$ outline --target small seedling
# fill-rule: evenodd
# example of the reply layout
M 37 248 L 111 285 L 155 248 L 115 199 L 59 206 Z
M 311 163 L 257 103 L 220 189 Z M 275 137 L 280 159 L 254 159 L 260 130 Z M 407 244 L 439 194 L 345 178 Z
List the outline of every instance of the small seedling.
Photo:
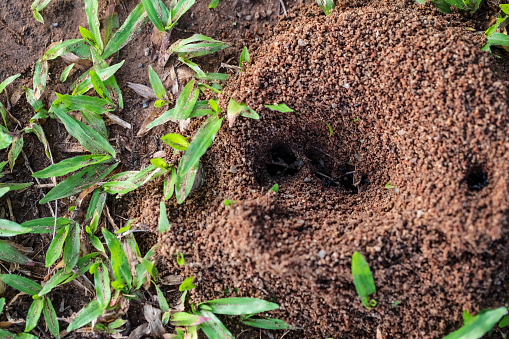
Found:
M 359 252 L 355 252 L 352 258 L 352 272 L 354 284 L 356 288 L 359 297 L 364 305 L 368 310 L 376 306 L 376 301 L 373 299 L 369 300 L 368 296 L 376 292 L 376 289 L 371 271 L 365 259 Z
M 263 105 L 266 107 L 274 111 L 278 111 L 282 113 L 294 112 L 294 110 L 290 108 L 285 104 L 283 103 L 278 103 L 280 104 L 268 105 Z
M 271 191 L 277 194 L 279 190 L 279 186 L 277 183 L 273 185 L 269 190 L 270 193 Z
M 143 5 L 147 13 L 149 18 L 157 29 L 162 32 L 170 31 L 177 22 L 181 16 L 189 10 L 195 2 L 195 0 L 180 0 L 176 3 L 174 7 L 170 9 L 165 5 L 163 1 L 142 0 Z
M 390 184 L 390 181 L 389 181 L 385 184 L 384 188 L 387 189 L 393 189 L 397 187 Z
M 231 200 L 228 199 L 224 200 L 224 204 L 227 208 L 231 207 L 229 206 L 235 203 L 235 200 Z
M 179 266 L 183 266 L 185 263 L 185 258 L 183 253 L 182 252 L 178 252 L 176 255 L 176 260 Z
M 326 15 L 329 15 L 333 7 L 334 9 L 334 4 L 333 0 L 317 0 L 318 6 L 323 10 Z
M 331 124 L 327 123 L 326 124 L 329 130 L 329 136 L 332 136 L 334 132 L 332 128 Z
M 482 310 L 477 316 L 472 316 L 466 312 L 463 313 L 464 322 L 464 326 L 452 333 L 442 339 L 477 339 L 481 338 L 484 334 L 492 329 L 508 312 L 508 311 L 505 307 L 501 307 L 496 309 L 482 312 Z
M 219 0 L 211 0 L 211 1 L 208 6 L 209 9 L 213 9 L 217 7 L 219 3 Z
M 44 20 L 40 12 L 41 11 L 49 4 L 51 0 L 36 0 L 32 3 L 31 7 L 34 17 L 39 22 L 44 24 Z
M 243 62 L 250 63 L 251 61 L 250 55 L 247 47 L 244 47 L 243 51 L 241 52 L 239 64 L 240 67 L 243 67 Z

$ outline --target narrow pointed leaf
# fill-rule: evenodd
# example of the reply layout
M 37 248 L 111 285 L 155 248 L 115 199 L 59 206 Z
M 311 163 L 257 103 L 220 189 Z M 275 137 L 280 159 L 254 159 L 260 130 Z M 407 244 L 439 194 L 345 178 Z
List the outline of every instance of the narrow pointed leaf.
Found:
M 491 329 L 499 322 L 502 317 L 508 313 L 507 309 L 505 307 L 501 307 L 496 309 L 488 311 L 475 317 L 476 319 L 468 325 L 465 325 L 456 331 L 443 338 L 445 339 L 479 339 L 487 332 Z
M 21 74 L 18 74 L 11 76 L 6 79 L 1 83 L 0 84 L 0 93 L 10 84 L 19 77 L 21 76 Z
M 72 229 L 70 229 L 65 242 L 63 254 L 63 259 L 65 266 L 66 271 L 68 272 L 72 271 L 77 263 L 79 258 L 80 246 L 80 227 L 77 223 Z
M 0 219 L 0 236 L 5 237 L 9 237 L 27 233 L 31 232 L 31 228 L 25 227 L 22 226 L 12 221 L 4 219 Z
M 25 265 L 29 263 L 33 264 L 33 261 L 28 258 L 24 255 L 16 248 L 8 244 L 7 242 L 0 240 L 0 260 L 3 261 L 12 263 L 16 263 L 21 265 Z
M 20 276 L 13 274 L 0 274 L 0 280 L 6 284 L 16 289 L 29 295 L 37 295 L 42 289 L 41 285 L 25 277 Z
M 196 312 L 197 315 L 209 318 L 209 320 L 200 324 L 198 328 L 202 329 L 206 336 L 210 339 L 224 339 L 229 338 L 233 339 L 234 338 L 232 334 L 213 313 L 205 310 L 201 310 Z
M 67 66 L 61 74 L 60 79 L 61 82 L 65 82 L 67 79 L 69 75 L 75 64 L 73 63 L 71 63 L 71 64 Z
M 373 305 L 371 305 L 368 299 L 368 296 L 376 292 L 376 289 L 373 277 L 370 269 L 365 259 L 359 252 L 355 252 L 352 258 L 352 272 L 354 284 L 356 288 L 358 294 L 361 300 L 366 308 L 370 309 Z
M 15 136 L 12 140 L 12 145 L 11 149 L 8 154 L 8 159 L 10 167 L 11 173 L 13 169 L 14 168 L 15 162 L 21 152 L 24 142 L 22 135 L 21 137 Z
M 47 50 L 42 59 L 45 60 L 51 60 L 63 55 L 72 51 L 80 46 L 85 44 L 85 40 L 83 39 L 71 39 L 62 42 L 54 46 Z
M 58 322 L 56 313 L 54 308 L 49 298 L 44 298 L 44 306 L 43 311 L 45 322 L 51 334 L 57 339 L 61 338 L 60 337 L 59 323 Z
M 213 300 L 205 302 L 200 304 L 200 308 L 204 305 L 210 311 L 216 314 L 237 315 L 245 315 L 271 311 L 280 308 L 277 304 L 260 299 L 254 298 L 235 297 L 231 298 L 226 298 Z
M 34 299 L 30 307 L 27 315 L 26 322 L 25 332 L 28 332 L 35 328 L 38 322 L 42 312 L 44 305 L 44 298 Z
M 206 317 L 183 312 L 177 312 L 172 315 L 170 320 L 173 326 L 196 326 L 200 324 L 210 320 L 211 319 Z
M 46 255 L 46 267 L 50 267 L 60 256 L 62 252 L 63 246 L 68 233 L 68 226 L 58 231 L 49 246 Z
M 69 173 L 77 170 L 83 167 L 103 162 L 111 159 L 111 156 L 108 156 L 100 154 L 95 154 L 91 155 L 87 155 L 74 157 L 72 158 L 66 159 L 56 164 L 51 165 L 44 169 L 40 171 L 34 173 L 33 176 L 37 178 L 46 178 L 62 176 Z
M 169 229 L 170 225 L 167 215 L 165 202 L 161 201 L 160 204 L 160 214 L 159 218 L 158 229 L 159 233 L 161 233 L 165 232 Z
M 77 316 L 73 319 L 69 325 L 66 330 L 68 333 L 74 330 L 82 327 L 86 325 L 96 319 L 103 314 L 103 309 L 99 305 L 98 301 L 94 299 L 94 300 L 89 303 L 86 307 L 79 312 Z
M 72 95 L 84 94 L 94 86 L 91 79 L 90 72 L 84 76 L 71 86 L 71 88 L 73 91 Z M 120 67 L 124 64 L 125 60 L 116 64 L 96 71 L 96 72 L 100 79 L 104 82 L 113 77 L 113 76 Z
M 114 111 L 116 108 L 110 101 L 102 98 L 92 97 L 84 95 L 63 95 L 56 93 L 58 97 L 67 107 L 70 111 L 86 109 L 87 110 L 99 114 L 109 111 Z
M 171 11 L 172 15 L 171 14 L 173 24 L 179 20 L 179 18 L 191 8 L 195 2 L 195 0 L 179 0 L 175 6 Z
M 282 320 L 269 318 L 265 319 L 257 319 L 249 318 L 247 319 L 241 320 L 242 323 L 246 325 L 258 328 L 274 330 L 281 329 L 293 329 L 292 327 L 288 325 L 283 321 Z
M 168 182 L 168 176 L 165 177 L 163 189 L 164 199 L 168 200 L 172 197 L 175 190 L 175 185 L 177 177 L 175 168 L 173 167 L 171 171 L 172 171 L 171 176 L 171 178 Z
M 282 113 L 293 112 L 294 112 L 294 110 L 290 108 L 285 104 L 283 103 L 278 103 L 280 104 L 272 105 L 263 105 L 266 107 L 274 111 L 278 111 Z
M 41 297 L 50 292 L 56 287 L 73 275 L 73 272 L 66 272 L 65 268 L 60 270 L 58 271 L 46 282 L 41 290 L 38 294 Z
M 57 218 L 55 225 L 55 218 L 51 217 L 47 217 L 45 218 L 35 219 L 22 223 L 21 226 L 31 229 L 30 233 L 37 234 L 49 233 L 53 233 L 54 229 L 57 231 L 68 225 L 72 224 L 72 221 L 66 218 L 62 217 Z
M 96 291 L 97 298 L 100 308 L 104 309 L 108 306 L 111 298 L 111 293 L 109 273 L 107 268 L 102 262 L 100 267 L 94 274 L 94 283 Z
M 91 32 L 98 47 L 102 51 L 104 46 L 101 37 L 100 33 L 100 29 L 98 15 L 98 0 L 85 0 L 85 9 L 87 17 L 90 32 Z
M 186 138 L 178 134 L 170 133 L 160 138 L 162 141 L 170 146 L 176 150 L 185 151 L 189 148 L 189 143 L 186 139 Z
M 117 237 L 104 228 L 103 227 L 102 232 L 104 237 L 111 254 L 111 263 L 113 274 L 116 280 L 120 281 L 127 284 L 131 289 L 132 276 L 128 260 L 124 252 L 121 244 Z
M 165 31 L 161 18 L 159 17 L 157 12 L 152 1 L 153 0 L 142 0 L 143 5 L 150 20 L 158 30 L 163 32 Z
M 149 80 L 152 87 L 155 93 L 157 98 L 162 99 L 166 96 L 166 91 L 158 75 L 157 74 L 149 64 Z M 150 0 L 144 0 L 147 1 L 152 1 Z

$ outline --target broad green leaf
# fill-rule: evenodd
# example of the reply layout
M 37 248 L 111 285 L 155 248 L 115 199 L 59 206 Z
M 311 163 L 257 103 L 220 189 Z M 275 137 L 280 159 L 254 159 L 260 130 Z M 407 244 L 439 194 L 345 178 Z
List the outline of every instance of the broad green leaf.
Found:
M 149 64 L 149 80 L 152 87 L 158 99 L 163 99 L 166 95 L 166 91 L 158 75 L 157 74 Z M 143 0 L 146 1 L 150 2 L 153 0 Z
M 91 32 L 98 47 L 102 51 L 104 46 L 101 37 L 100 33 L 100 29 L 98 15 L 98 0 L 85 0 L 85 9 L 87 17 L 90 32 Z
M 499 322 L 502 317 L 507 314 L 508 310 L 504 307 L 500 307 L 500 308 L 488 311 L 475 317 L 476 320 L 467 325 L 465 325 L 456 331 L 443 338 L 445 339 L 479 339 L 495 325 Z
M 176 171 L 174 167 L 172 167 L 171 171 L 172 171 L 170 180 L 168 183 L 168 176 L 165 177 L 164 184 L 163 188 L 164 200 L 169 200 L 172 196 L 174 192 L 175 188 L 176 179 L 177 179 Z
M 93 87 L 92 78 L 91 80 L 90 72 L 86 73 L 71 86 L 72 91 L 73 89 L 72 95 L 84 94 Z M 117 70 L 123 65 L 125 61 L 116 64 L 108 67 L 97 70 L 96 71 L 97 74 L 102 81 L 105 82 L 113 77 Z M 120 97 L 119 102 L 120 104 Z
M 93 235 L 89 235 L 89 238 L 91 243 L 97 250 L 101 252 L 105 252 L 105 250 L 104 246 L 101 242 L 97 236 Z
M 100 163 L 111 159 L 111 156 L 108 156 L 100 154 L 95 154 L 91 155 L 84 155 L 66 159 L 56 164 L 51 165 L 44 169 L 40 171 L 34 173 L 33 176 L 37 178 L 46 178 L 63 176 L 64 175 L 77 170 L 83 167 Z
M 501 9 L 505 14 L 509 15 L 509 4 L 501 4 L 499 5 Z
M 509 46 L 509 35 L 508 35 L 501 33 L 493 33 L 487 38 L 490 45 L 496 45 Z
M 160 289 L 155 282 L 153 282 L 156 289 L 158 300 L 159 305 L 162 312 L 164 313 L 169 311 L 170 309 L 170 308 L 164 295 Z
M 183 53 L 182 57 L 183 56 L 187 58 L 187 59 L 212 53 L 223 49 L 229 47 L 228 45 L 222 42 L 200 34 L 196 34 L 189 38 L 180 40 L 169 47 L 169 53 Z
M 54 308 L 49 298 L 44 298 L 44 305 L 43 312 L 46 325 L 50 332 L 56 339 L 60 339 L 59 326 L 57 316 Z
M 61 82 L 65 82 L 67 79 L 71 71 L 75 64 L 73 63 L 69 65 L 68 65 L 61 74 L 60 79 Z
M 370 309 L 376 305 L 376 302 L 373 300 L 368 300 L 368 296 L 376 292 L 376 289 L 373 277 L 370 269 L 365 259 L 359 252 L 354 252 L 352 259 L 352 272 L 354 284 L 356 288 L 358 294 L 361 300 L 367 309 Z
M 193 284 L 193 281 L 194 277 L 192 276 L 187 278 L 179 285 L 179 291 L 183 292 L 189 290 L 190 290 L 196 287 L 197 286 Z
M 164 159 L 160 158 L 154 158 L 150 160 L 151 164 L 152 164 L 157 167 L 161 169 L 166 170 L 170 168 L 169 166 Z
M 31 229 L 30 233 L 37 234 L 49 233 L 53 233 L 54 229 L 57 231 L 68 225 L 72 224 L 72 221 L 66 218 L 62 217 L 57 218 L 55 225 L 55 218 L 51 217 L 47 217 L 45 218 L 35 219 L 22 223 L 21 226 Z
M 29 332 L 36 327 L 42 312 L 44 305 L 44 298 L 34 299 L 29 309 L 27 314 L 25 332 Z
M 240 67 L 243 67 L 243 62 L 250 63 L 251 61 L 250 55 L 248 49 L 246 45 L 241 53 L 240 58 L 240 59 L 239 63 Z
M 147 272 L 153 277 L 151 278 L 157 279 L 158 277 L 158 271 L 153 262 L 143 258 L 140 258 L 141 263 L 144 267 Z
M 101 308 L 104 309 L 108 306 L 111 298 L 111 293 L 109 273 L 107 268 L 102 262 L 100 267 L 94 274 L 94 283 L 96 291 L 97 300 Z
M 234 98 L 230 98 L 230 99 L 227 110 L 227 116 L 230 128 L 233 127 L 234 123 L 236 119 L 239 114 L 245 117 L 251 118 L 254 119 L 259 119 L 259 117 L 257 113 L 253 110 L 248 107 L 246 103 L 240 103 L 240 104 L 233 99 Z
M 4 149 L 10 146 L 13 140 L 13 137 L 9 134 L 0 129 L 0 149 Z
M 90 73 L 92 84 L 97 93 L 100 96 L 104 99 L 111 103 L 111 100 L 109 92 L 104 83 L 101 79 L 99 75 L 93 70 L 91 70 Z
M 3 237 L 9 237 L 27 233 L 30 233 L 32 229 L 27 227 L 22 226 L 12 221 L 4 219 L 0 219 L 0 236 Z
M 6 79 L 1 83 L 0 84 L 0 93 L 10 84 L 15 80 L 21 76 L 21 74 L 18 74 L 11 76 Z
M 118 174 L 111 177 L 109 181 L 103 184 L 102 188 L 107 192 L 111 194 L 119 194 L 123 195 L 140 187 L 149 181 L 154 179 L 166 173 L 168 171 L 160 169 L 153 164 L 140 171 L 135 171 L 123 172 Z
M 0 240 L 0 260 L 3 261 L 12 263 L 16 263 L 22 265 L 30 264 L 33 265 L 33 261 L 24 255 L 16 248 L 8 244 L 7 242 Z
M 68 272 L 72 271 L 77 263 L 79 258 L 80 246 L 80 236 L 81 232 L 79 224 L 75 224 L 73 228 L 69 230 L 66 241 L 65 242 L 63 254 L 63 259 L 66 271 Z
M 216 314 L 237 315 L 245 315 L 271 311 L 280 308 L 277 304 L 260 299 L 255 298 L 235 297 L 230 298 L 223 298 L 209 301 L 199 304 L 200 309 L 205 309 Z
M 186 85 L 182 91 L 178 98 L 174 110 L 175 117 L 171 120 L 186 120 L 190 115 L 193 110 L 198 98 L 199 94 L 199 90 L 197 89 L 193 90 L 195 84 L 195 80 L 190 80 Z
M 32 296 L 38 294 L 42 289 L 41 285 L 25 277 L 20 276 L 13 274 L 0 274 L 0 280 L 6 284 L 20 291 Z
M 199 325 L 199 328 L 202 329 L 206 336 L 210 339 L 224 339 L 229 338 L 233 339 L 234 338 L 232 334 L 213 313 L 205 310 L 196 311 L 195 314 L 209 319 L 209 320 Z
M 133 38 L 137 31 L 139 31 L 144 23 L 147 14 L 144 7 L 141 2 L 129 15 L 125 22 L 123 24 L 110 40 L 105 48 L 102 57 L 106 59 L 126 45 Z
M 53 104 L 50 110 L 52 112 L 63 122 L 67 131 L 80 142 L 79 143 L 93 153 L 104 154 L 108 153 L 115 157 L 116 155 L 115 151 L 108 141 L 90 127 L 79 121 L 69 116 L 60 106 L 56 106 Z
M 13 169 L 14 168 L 15 162 L 21 152 L 24 142 L 22 135 L 21 137 L 15 136 L 12 140 L 12 147 L 8 154 L 8 159 L 10 167 L 11 173 Z
M 83 39 L 71 39 L 62 42 L 54 46 L 47 50 L 42 59 L 45 60 L 52 60 L 58 57 L 70 52 L 80 46 L 85 44 L 85 40 Z
M 155 8 L 152 0 L 142 0 L 143 5 L 148 16 L 150 20 L 159 31 L 164 32 L 165 32 L 165 29 L 162 21 L 157 12 Z
M 464 326 L 465 325 L 469 325 L 475 321 L 476 319 L 477 321 L 478 316 L 472 316 L 468 311 L 464 310 L 463 313 Z
M 44 20 L 42 16 L 39 11 L 38 11 L 35 9 L 33 9 L 33 14 L 35 19 L 39 22 L 43 24 L 44 24 Z
M 292 329 L 294 328 L 288 325 L 283 321 L 278 319 L 269 318 L 265 319 L 258 319 L 248 318 L 246 319 L 242 319 L 241 322 L 246 325 L 258 328 L 273 330 L 282 329 Z
M 107 163 L 101 163 L 99 164 L 91 165 L 66 179 L 50 190 L 44 198 L 40 200 L 40 204 L 74 195 L 100 181 L 113 171 L 117 167 L 118 163 L 115 163 L 111 165 Z
M 178 168 L 177 175 L 182 175 L 188 171 L 199 162 L 200 159 L 213 142 L 217 133 L 220 129 L 223 118 L 219 118 L 216 116 L 212 116 L 202 125 L 194 137 L 182 159 Z
M 46 282 L 41 290 L 38 294 L 41 297 L 50 292 L 56 287 L 73 275 L 73 272 L 66 272 L 65 268 L 60 270 L 58 271 Z
M 208 6 L 209 9 L 213 9 L 217 7 L 219 3 L 219 0 L 211 0 Z
M 69 325 L 66 330 L 69 333 L 76 329 L 80 328 L 84 326 L 93 321 L 103 314 L 103 310 L 100 306 L 97 300 L 94 299 L 83 309 L 79 312 L 77 316 L 73 319 Z
M 496 22 L 485 31 L 485 35 L 488 37 L 495 33 L 498 28 L 499 28 L 500 24 L 506 20 L 507 16 L 504 14 L 500 13 L 498 17 Z
M 170 133 L 160 138 L 162 141 L 170 146 L 176 150 L 185 151 L 189 148 L 189 143 L 186 139 L 186 138 L 178 134 Z
M 177 4 L 175 6 L 171 11 L 172 25 L 177 22 L 182 15 L 190 9 L 195 2 L 195 0 L 178 0 Z
M 117 237 L 104 228 L 103 227 L 102 232 L 104 237 L 111 254 L 111 263 L 113 274 L 116 280 L 121 281 L 128 284 L 127 285 L 131 288 L 132 277 L 128 260 L 124 252 L 121 244 Z
M 508 317 L 507 315 L 503 317 L 498 326 L 500 327 L 498 328 L 503 328 L 507 326 L 508 324 L 509 326 L 509 315 Z M 1 310 L 0 308 L 0 312 L 1 314 Z
M 188 313 L 184 312 L 176 312 L 178 313 L 174 313 L 171 317 L 171 321 L 173 326 L 196 326 L 202 323 L 210 320 L 210 318 L 205 317 Z
M 162 200 L 160 203 L 160 214 L 159 218 L 158 229 L 159 233 L 162 233 L 168 231 L 170 224 L 167 216 L 166 207 L 165 203 Z
M 46 255 L 45 263 L 46 267 L 50 267 L 60 256 L 62 252 L 63 246 L 68 233 L 68 225 L 58 231 L 49 246 Z
M 114 111 L 116 108 L 111 102 L 105 99 L 83 95 L 64 95 L 56 93 L 57 97 L 65 104 L 70 111 L 79 110 L 83 109 L 99 114 L 109 111 Z
M 274 111 L 278 111 L 282 113 L 293 112 L 294 112 L 294 110 L 290 108 L 285 104 L 283 103 L 278 103 L 280 104 L 270 105 L 263 105 L 266 107 Z

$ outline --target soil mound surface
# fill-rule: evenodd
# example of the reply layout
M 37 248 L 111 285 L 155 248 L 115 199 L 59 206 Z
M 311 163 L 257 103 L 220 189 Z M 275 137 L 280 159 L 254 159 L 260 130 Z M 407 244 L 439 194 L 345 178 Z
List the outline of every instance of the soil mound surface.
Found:
M 339 9 L 326 18 L 318 9 L 304 8 L 278 26 L 273 37 L 260 46 L 247 70 L 229 83 L 224 95 L 245 102 L 262 116 L 258 122 L 239 118 L 233 129 L 223 128 L 203 160 L 206 174 L 205 186 L 180 206 L 169 202 L 172 228 L 160 238 L 168 263 L 178 268 L 173 257 L 178 250 L 187 258 L 183 273 L 196 276 L 200 286 L 193 297 L 200 299 L 224 297 L 227 287 L 230 295 L 255 296 L 273 300 L 281 305 L 278 316 L 303 330 L 289 332 L 287 337 L 327 338 L 438 338 L 461 326 L 461 310 L 473 312 L 503 305 L 509 296 L 508 201 L 509 138 L 508 133 L 507 84 L 496 70 L 495 58 L 479 50 L 484 38 L 468 31 L 458 17 L 442 15 L 429 6 L 407 5 Z M 368 312 L 357 297 L 351 274 L 351 255 L 357 250 L 365 256 L 375 277 L 377 306 Z M 161 188 L 147 188 L 139 207 L 141 222 L 156 226 Z M 269 111 L 264 104 L 284 103 L 295 110 L 294 114 Z M 277 195 L 267 191 L 276 181 L 281 186 Z M 223 206 L 224 199 L 236 200 L 230 208 Z M 395 189 L 383 188 L 388 181 Z

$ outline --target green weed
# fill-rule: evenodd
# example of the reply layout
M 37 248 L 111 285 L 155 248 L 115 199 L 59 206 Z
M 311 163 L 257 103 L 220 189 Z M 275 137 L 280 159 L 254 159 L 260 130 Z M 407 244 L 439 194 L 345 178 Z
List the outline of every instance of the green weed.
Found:
M 376 306 L 376 301 L 373 299 L 369 300 L 368 296 L 376 292 L 376 289 L 371 271 L 365 259 L 359 252 L 354 252 L 352 259 L 352 272 L 354 284 L 356 288 L 359 297 L 366 308 L 369 309 Z

